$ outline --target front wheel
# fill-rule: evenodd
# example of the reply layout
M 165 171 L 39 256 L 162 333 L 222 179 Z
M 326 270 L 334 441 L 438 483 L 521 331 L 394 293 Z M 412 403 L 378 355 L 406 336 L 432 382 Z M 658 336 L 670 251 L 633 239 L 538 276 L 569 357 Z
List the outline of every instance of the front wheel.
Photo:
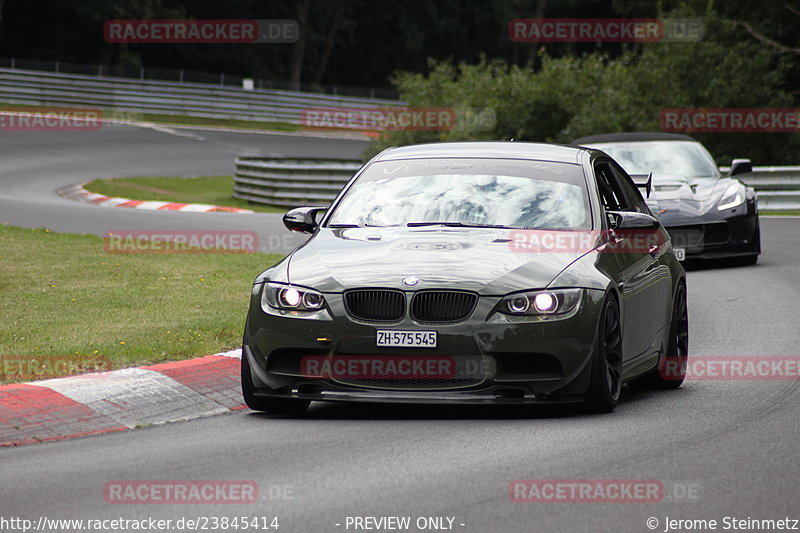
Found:
M 610 295 L 604 303 L 599 322 L 597 345 L 592 362 L 592 368 L 590 382 L 584 402 L 584 409 L 590 412 L 599 413 L 605 413 L 613 411 L 619 401 L 622 385 L 622 332 L 619 307 L 615 299 Z
M 242 392 L 245 403 L 251 410 L 267 412 L 273 414 L 301 414 L 305 412 L 310 405 L 310 401 L 306 400 L 290 398 L 279 398 L 261 397 L 255 395 L 256 389 L 253 383 L 249 361 L 243 348 L 241 363 L 241 378 Z

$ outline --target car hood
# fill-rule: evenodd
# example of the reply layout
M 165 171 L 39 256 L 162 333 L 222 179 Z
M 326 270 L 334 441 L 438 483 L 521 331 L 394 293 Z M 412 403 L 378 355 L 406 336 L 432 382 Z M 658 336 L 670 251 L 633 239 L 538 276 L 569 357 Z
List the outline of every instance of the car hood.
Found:
M 721 179 L 709 178 L 687 178 L 679 176 L 653 174 L 652 192 L 646 201 L 651 210 L 666 224 L 672 219 L 689 219 L 713 212 L 724 192 L 734 180 L 725 178 Z
M 292 254 L 288 269 L 288 280 L 293 283 L 314 288 L 323 292 L 338 292 L 352 288 L 375 287 L 402 289 L 450 288 L 475 291 L 487 295 L 500 295 L 518 290 L 544 288 L 567 266 L 585 253 L 586 249 L 567 252 L 521 250 L 514 246 L 515 231 L 506 229 L 450 228 L 437 226 L 416 228 L 378 228 L 320 229 L 316 235 Z M 419 278 L 420 282 L 412 287 L 403 286 L 402 280 L 408 277 Z

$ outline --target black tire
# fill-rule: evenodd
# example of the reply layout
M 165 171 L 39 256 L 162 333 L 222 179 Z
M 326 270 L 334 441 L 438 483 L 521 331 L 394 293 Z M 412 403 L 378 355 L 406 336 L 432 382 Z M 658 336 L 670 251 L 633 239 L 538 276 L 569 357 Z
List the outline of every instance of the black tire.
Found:
M 685 379 L 688 360 L 688 313 L 686 299 L 686 285 L 681 281 L 675 294 L 666 355 L 659 363 L 658 367 L 651 373 L 630 383 L 633 388 L 660 389 L 676 389 L 680 387 Z
M 310 401 L 306 400 L 289 398 L 274 398 L 255 396 L 256 388 L 253 383 L 249 361 L 243 350 L 241 362 L 241 378 L 242 392 L 245 403 L 251 410 L 267 412 L 273 414 L 301 414 L 305 412 L 310 405 Z
M 593 413 L 607 413 L 613 411 L 618 404 L 622 386 L 622 330 L 619 307 L 613 296 L 608 296 L 603 305 L 598 327 L 597 346 L 592 362 L 592 368 L 589 387 L 584 400 L 584 410 Z

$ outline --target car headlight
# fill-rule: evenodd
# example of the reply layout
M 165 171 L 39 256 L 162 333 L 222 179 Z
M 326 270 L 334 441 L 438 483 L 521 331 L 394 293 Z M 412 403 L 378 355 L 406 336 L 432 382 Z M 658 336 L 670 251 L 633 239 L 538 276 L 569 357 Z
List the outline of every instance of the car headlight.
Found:
M 551 290 L 534 291 L 511 294 L 502 299 L 497 307 L 497 311 L 504 314 L 521 316 L 526 315 L 530 316 L 555 315 L 565 314 L 575 309 L 581 299 L 582 289 L 555 289 Z
M 317 291 L 303 287 L 291 285 L 274 283 L 266 283 L 262 291 L 262 296 L 261 303 L 264 310 L 268 312 L 267 306 L 273 309 L 291 311 L 307 311 L 312 312 L 322 310 L 325 306 L 325 300 L 323 295 Z
M 717 208 L 720 211 L 736 207 L 744 203 L 746 199 L 745 189 L 743 185 L 737 182 L 730 185 L 726 190 L 721 199 Z

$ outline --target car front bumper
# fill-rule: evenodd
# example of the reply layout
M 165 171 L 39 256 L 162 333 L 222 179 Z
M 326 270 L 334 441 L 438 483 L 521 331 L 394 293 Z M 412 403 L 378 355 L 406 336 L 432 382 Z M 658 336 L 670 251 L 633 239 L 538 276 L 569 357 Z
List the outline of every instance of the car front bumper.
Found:
M 598 319 L 605 291 L 585 289 L 578 307 L 563 317 L 544 320 L 510 317 L 492 311 L 502 298 L 482 296 L 470 318 L 458 324 L 420 324 L 406 317 L 403 321 L 390 324 L 364 323 L 347 316 L 341 294 L 325 294 L 330 320 L 308 320 L 267 314 L 261 309 L 259 285 L 254 288 L 245 334 L 243 356 L 248 358 L 257 396 L 296 398 L 311 400 L 407 403 L 457 403 L 484 404 L 581 402 L 588 385 L 591 368 L 590 362 L 595 350 Z M 463 376 L 416 376 L 412 379 L 380 379 L 338 375 L 321 377 L 309 375 L 303 362 L 308 357 L 331 361 L 345 357 L 449 359 L 460 369 L 479 360 L 481 372 Z M 376 346 L 376 332 L 380 329 L 438 332 L 437 348 L 381 348 Z
M 665 228 L 670 235 L 673 244 L 673 248 L 685 250 L 686 259 L 712 259 L 751 255 L 760 253 L 760 246 L 757 235 L 758 224 L 756 216 L 742 216 L 728 219 L 724 221 L 689 225 L 669 226 Z
M 738 208 L 739 214 L 734 213 L 713 211 L 698 215 L 689 215 L 678 209 L 670 210 L 660 215 L 661 221 L 671 238 L 673 249 L 683 249 L 687 260 L 697 259 L 708 260 L 757 255 L 761 252 L 760 244 L 757 203 L 755 196 L 748 198 L 744 209 Z

